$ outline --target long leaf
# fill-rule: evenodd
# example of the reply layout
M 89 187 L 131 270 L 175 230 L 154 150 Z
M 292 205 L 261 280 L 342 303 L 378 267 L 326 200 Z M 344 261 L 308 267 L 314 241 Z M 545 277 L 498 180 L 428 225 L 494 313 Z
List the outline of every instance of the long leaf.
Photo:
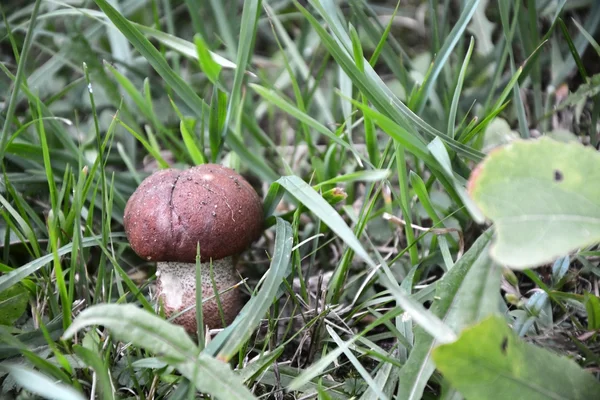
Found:
M 498 270 L 491 261 L 488 254 L 492 232 L 487 230 L 473 245 L 469 250 L 438 283 L 435 298 L 430 310 L 458 332 L 467 323 L 476 320 L 489 313 L 491 307 L 489 298 L 484 296 L 484 303 L 477 302 L 482 300 L 481 296 L 486 294 L 482 289 L 488 290 L 488 295 L 497 300 L 499 289 L 499 281 Z M 431 335 L 418 326 L 415 330 L 415 345 L 406 363 L 401 371 L 398 399 L 409 400 L 416 400 L 421 399 L 425 387 L 435 368 L 431 359 L 431 353 L 438 343 Z M 481 280 L 491 268 L 496 268 L 496 272 L 492 272 L 492 278 L 497 279 L 497 283 L 488 283 L 487 279 Z M 477 296 L 472 295 L 477 292 Z
M 199 349 L 192 341 L 183 328 L 169 323 L 158 316 L 131 304 L 122 305 L 118 304 L 101 304 L 90 307 L 81 313 L 63 335 L 63 339 L 69 339 L 84 327 L 95 325 L 102 325 L 111 331 L 114 337 L 125 342 L 131 342 L 137 346 L 142 347 L 164 358 L 168 363 L 176 368 L 194 384 L 198 390 L 224 400 L 233 399 L 256 399 L 233 373 L 227 364 L 205 354 L 198 355 Z
M 225 336 L 226 340 L 219 352 L 218 358 L 228 360 L 236 353 L 244 342 L 246 342 L 265 315 L 273 302 L 284 278 L 290 273 L 290 261 L 293 244 L 293 238 L 291 225 L 287 222 L 277 217 L 275 230 L 276 234 L 274 246 L 275 252 L 269 269 L 265 276 L 262 286 L 242 310 L 239 316 L 233 324 L 215 338 L 209 345 L 209 352 L 214 351 L 214 345 L 219 343 L 219 336 Z
M 22 387 L 26 390 L 52 400 L 85 400 L 84 396 L 71 387 L 64 384 L 58 383 L 53 379 L 35 370 L 26 367 L 22 365 L 7 363 L 2 363 L 0 366 L 0 371 L 10 373 L 14 380 Z

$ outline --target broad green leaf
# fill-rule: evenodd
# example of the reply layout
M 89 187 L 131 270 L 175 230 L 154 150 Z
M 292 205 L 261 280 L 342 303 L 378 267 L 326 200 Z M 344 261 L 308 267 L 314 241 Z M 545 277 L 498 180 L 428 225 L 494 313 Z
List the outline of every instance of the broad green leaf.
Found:
M 507 324 L 503 317 L 493 316 L 472 327 L 466 329 L 455 343 L 443 345 L 434 350 L 433 356 L 436 366 L 450 383 L 455 388 L 467 399 L 518 399 L 539 400 L 556 399 L 585 400 L 597 398 L 600 391 L 600 383 L 589 373 L 580 368 L 574 361 L 557 355 L 549 351 L 524 342 L 518 338 Z
M 542 265 L 581 247 L 600 242 L 600 153 L 576 143 L 560 143 L 547 138 L 532 141 L 517 141 L 493 152 L 473 171 L 468 185 L 469 193 L 485 216 L 494 221 L 497 237 L 491 249 L 492 256 L 500 263 L 516 269 L 522 269 Z
M 64 334 L 63 338 L 68 339 L 74 336 L 76 332 L 87 326 L 102 325 L 111 331 L 112 335 L 119 340 L 132 343 L 137 346 L 142 347 L 162 357 L 195 385 L 198 390 L 215 396 L 220 399 L 254 399 L 254 397 L 232 372 L 228 365 L 205 354 L 198 355 L 199 350 L 182 327 L 171 324 L 154 314 L 130 304 L 99 304 L 86 309 L 76 318 Z
M 0 325 L 5 325 L 12 326 L 16 320 L 20 318 L 26 310 L 29 296 L 26 288 L 19 284 L 11 287 L 4 291 L 0 292 Z
M 58 383 L 55 379 L 49 377 L 42 373 L 22 365 L 9 363 L 2 363 L 0 366 L 0 371 L 9 373 L 18 385 L 30 392 L 42 396 L 44 398 L 54 400 L 85 400 L 84 396 L 73 388 L 65 384 Z

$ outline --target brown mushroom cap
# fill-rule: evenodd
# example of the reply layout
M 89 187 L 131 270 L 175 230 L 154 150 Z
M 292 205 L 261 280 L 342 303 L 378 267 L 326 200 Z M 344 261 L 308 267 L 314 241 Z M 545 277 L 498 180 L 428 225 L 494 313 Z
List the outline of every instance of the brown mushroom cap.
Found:
M 202 262 L 219 259 L 240 253 L 261 235 L 263 224 L 263 214 L 261 200 L 250 184 L 241 176 L 231 169 L 215 164 L 204 164 L 183 171 L 173 169 L 161 170 L 146 178 L 128 200 L 124 215 L 124 226 L 129 241 L 134 251 L 142 258 L 155 261 L 173 261 L 189 263 L 195 262 L 199 242 Z

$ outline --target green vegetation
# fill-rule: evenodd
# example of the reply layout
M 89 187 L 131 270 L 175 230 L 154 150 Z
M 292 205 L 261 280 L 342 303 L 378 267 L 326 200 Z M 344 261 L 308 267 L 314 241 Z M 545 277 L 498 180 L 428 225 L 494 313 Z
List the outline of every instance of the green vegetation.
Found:
M 600 153 L 600 2 L 592 0 L 455 1 L 211 0 L 3 0 L 0 6 L 0 239 L 0 398 L 5 399 L 343 399 L 594 399 L 600 394 Z M 167 167 L 182 168 L 203 163 L 223 163 L 244 175 L 264 199 L 266 232 L 241 257 L 238 267 L 247 304 L 231 326 L 192 337 L 163 317 L 154 300 L 156 263 L 140 259 L 130 248 L 122 226 L 126 201 L 146 175 Z

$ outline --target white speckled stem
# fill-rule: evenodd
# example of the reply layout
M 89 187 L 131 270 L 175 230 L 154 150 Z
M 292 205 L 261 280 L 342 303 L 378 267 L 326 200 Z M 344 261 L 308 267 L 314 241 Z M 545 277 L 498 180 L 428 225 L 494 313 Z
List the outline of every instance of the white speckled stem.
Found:
M 158 262 L 156 275 L 160 281 L 166 307 L 170 309 L 177 309 L 182 310 L 184 303 L 188 304 L 193 299 L 185 298 L 187 294 L 195 293 L 196 287 L 196 263 L 167 262 Z M 230 282 L 230 286 L 234 285 L 239 279 L 234 276 L 234 270 L 231 256 L 223 259 L 212 262 L 215 279 L 218 287 L 220 282 L 226 281 Z M 212 283 L 210 275 L 210 263 L 207 262 L 200 265 L 202 285 L 206 287 L 212 287 Z
M 161 300 L 166 315 L 171 316 L 191 307 L 188 311 L 176 318 L 174 322 L 183 326 L 190 332 L 196 332 L 196 313 L 194 307 L 196 303 L 196 263 L 166 262 L 158 262 L 157 267 L 157 298 Z M 231 322 L 241 307 L 241 300 L 239 290 L 235 289 L 222 293 L 237 284 L 240 280 L 234 267 L 233 257 L 228 257 L 212 262 L 215 285 L 219 293 L 219 296 L 227 324 Z M 202 283 L 203 313 L 205 324 L 212 328 L 219 328 L 222 324 L 214 296 L 213 285 L 210 275 L 210 263 L 201 263 L 200 267 Z

